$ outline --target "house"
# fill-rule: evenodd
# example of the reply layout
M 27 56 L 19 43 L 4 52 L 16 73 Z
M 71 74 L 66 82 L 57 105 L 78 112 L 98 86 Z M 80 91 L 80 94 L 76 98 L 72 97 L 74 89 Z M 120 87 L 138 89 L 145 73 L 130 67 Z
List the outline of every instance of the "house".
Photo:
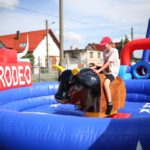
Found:
M 22 53 L 25 48 L 27 44 L 27 36 L 28 34 L 29 42 L 29 46 L 28 53 L 32 53 L 34 57 L 34 64 L 33 64 L 35 67 L 34 72 L 36 72 L 36 67 L 38 68 L 39 63 L 41 67 L 46 68 L 47 65 L 51 67 L 52 67 L 52 64 L 58 64 L 59 62 L 59 58 L 60 54 L 59 49 L 59 43 L 53 32 L 49 28 L 48 32 L 47 30 L 40 30 L 28 32 L 20 33 L 22 32 L 17 31 L 17 33 L 15 34 L 6 35 L 0 36 L 0 48 L 4 47 L 17 50 L 17 53 Z
M 98 44 L 92 43 L 93 44 L 89 44 L 84 48 L 86 49 L 78 49 L 78 48 L 67 50 L 64 51 L 65 60 L 67 65 L 67 68 L 73 68 L 77 67 L 79 68 L 88 67 L 90 63 L 98 63 L 103 64 L 103 55 L 102 50 L 105 49 Z
M 102 52 L 104 49 L 105 48 L 99 45 L 100 44 L 93 43 L 92 44 L 88 44 L 86 47 L 87 51 L 87 56 L 88 60 L 87 58 L 88 64 L 93 63 L 98 63 L 103 64 L 103 52 Z
M 72 49 L 72 46 L 69 50 L 65 50 L 64 53 L 66 68 L 72 68 L 70 69 L 74 68 L 79 67 L 77 68 L 89 67 L 90 63 L 98 63 L 102 65 L 103 63 L 103 53 L 104 47 L 99 45 L 100 44 L 94 43 L 90 43 L 83 49 L 77 49 L 79 48 Z M 115 42 L 115 47 L 118 47 L 119 46 L 119 42 Z

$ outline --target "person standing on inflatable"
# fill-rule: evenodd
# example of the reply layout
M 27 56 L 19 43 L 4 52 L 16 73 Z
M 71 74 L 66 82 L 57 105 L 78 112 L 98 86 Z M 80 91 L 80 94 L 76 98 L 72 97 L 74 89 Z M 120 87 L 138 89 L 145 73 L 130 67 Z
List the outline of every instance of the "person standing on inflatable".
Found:
M 100 46 L 102 46 L 104 47 L 103 56 L 104 62 L 102 67 L 100 64 L 95 64 L 91 67 L 90 68 L 97 73 L 103 72 L 106 76 L 106 78 L 104 82 L 104 89 L 106 94 L 107 102 L 107 106 L 106 115 L 109 115 L 111 113 L 113 106 L 111 97 L 110 84 L 116 77 L 117 76 L 118 76 L 120 65 L 120 63 L 118 51 L 115 47 L 110 37 L 103 37 L 101 41 L 100 42 Z M 96 68 L 100 67 L 99 68 L 99 69 Z

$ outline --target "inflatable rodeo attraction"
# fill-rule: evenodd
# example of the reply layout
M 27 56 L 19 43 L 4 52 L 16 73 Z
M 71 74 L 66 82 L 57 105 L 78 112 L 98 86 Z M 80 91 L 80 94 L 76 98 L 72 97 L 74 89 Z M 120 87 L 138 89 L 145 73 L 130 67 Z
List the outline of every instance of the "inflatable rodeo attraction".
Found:
M 105 77 L 102 73 L 98 75 L 88 68 L 80 69 L 66 70 L 60 66 L 55 66 L 62 71 L 58 81 L 50 82 L 31 83 L 31 72 L 30 63 L 19 61 L 18 62 L 16 50 L 2 49 L 0 51 L 0 150 L 31 150 L 35 149 L 40 150 L 47 150 L 51 149 L 58 150 L 66 149 L 79 150 L 127 150 L 150 150 L 150 144 L 150 83 L 150 55 L 149 51 L 150 47 L 150 24 L 149 22 L 146 38 L 131 41 L 123 48 L 121 56 L 121 65 L 119 75 L 111 84 L 112 100 L 115 99 L 114 103 L 113 114 L 110 116 L 105 116 L 104 113 L 106 109 L 106 100 L 102 85 Z M 133 51 L 140 49 L 144 49 L 142 60 L 134 65 L 130 65 L 130 57 Z M 25 53 L 28 48 L 28 43 L 24 52 Z

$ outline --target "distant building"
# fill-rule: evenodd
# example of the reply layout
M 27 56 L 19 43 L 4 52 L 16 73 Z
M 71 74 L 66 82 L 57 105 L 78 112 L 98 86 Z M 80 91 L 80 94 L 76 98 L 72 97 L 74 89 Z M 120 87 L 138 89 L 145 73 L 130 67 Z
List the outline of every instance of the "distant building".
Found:
M 87 56 L 88 60 L 87 58 L 88 64 L 93 63 L 98 63 L 103 64 L 103 52 L 102 52 L 104 49 L 104 47 L 103 47 L 98 44 L 92 43 L 93 44 L 88 44 L 86 47 L 87 52 Z
M 102 55 L 103 46 L 102 48 L 99 44 L 91 43 L 93 44 L 89 44 L 84 48 L 86 49 L 80 49 L 76 48 L 74 49 L 70 48 L 69 50 L 65 50 L 64 53 L 66 64 L 67 66 L 65 67 L 69 68 L 73 68 L 77 67 L 79 68 L 88 67 L 90 63 L 98 63 L 102 64 L 103 62 L 103 53 Z
M 0 36 L 0 48 L 4 47 L 17 50 L 18 53 L 20 53 L 25 49 L 27 40 L 27 34 L 29 38 L 29 48 L 28 53 L 33 53 L 34 59 L 34 66 L 38 66 L 40 62 L 40 66 L 42 67 L 46 67 L 47 61 L 47 53 L 48 55 L 48 63 L 51 68 L 52 66 L 52 64 L 58 64 L 59 62 L 59 54 L 60 56 L 59 49 L 59 43 L 53 32 L 49 28 L 48 32 L 46 30 L 40 30 L 28 32 L 20 33 L 18 30 L 16 34 L 13 34 Z M 48 38 L 48 42 L 46 42 L 46 35 Z M 47 32 L 48 33 L 48 37 L 47 34 Z

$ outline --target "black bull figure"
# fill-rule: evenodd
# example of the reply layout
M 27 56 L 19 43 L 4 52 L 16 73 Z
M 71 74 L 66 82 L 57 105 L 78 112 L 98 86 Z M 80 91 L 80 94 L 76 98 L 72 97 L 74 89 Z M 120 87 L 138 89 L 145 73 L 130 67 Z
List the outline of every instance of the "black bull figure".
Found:
M 99 75 L 94 72 L 89 68 L 83 68 L 85 69 L 81 69 L 80 72 L 75 75 L 73 75 L 72 70 L 64 70 L 58 79 L 59 83 L 59 85 L 57 93 L 55 95 L 55 99 L 60 103 L 69 103 L 77 105 L 79 109 L 84 111 L 87 112 L 101 112 L 106 110 L 107 104 L 105 97 L 105 95 L 103 89 L 103 83 L 105 79 L 105 76 L 102 74 Z M 120 104 L 122 108 L 124 106 L 125 96 L 125 87 L 122 80 L 119 77 L 115 80 L 118 80 L 111 83 L 112 84 L 112 88 L 111 91 L 116 94 L 112 94 L 112 98 L 115 99 L 115 105 L 116 105 L 114 109 L 118 110 L 117 109 Z M 121 102 L 117 102 L 119 101 L 115 98 L 120 99 L 117 94 L 121 94 L 120 98 L 124 100 Z M 120 89 L 122 89 L 123 90 L 119 92 Z M 100 101 L 105 101 L 104 103 Z M 117 88 L 116 86 L 117 84 Z
M 58 79 L 59 83 L 59 85 L 57 93 L 55 95 L 55 99 L 60 103 L 69 103 L 77 105 L 79 109 L 84 111 L 91 112 L 99 112 L 100 98 L 101 93 L 100 92 L 100 80 L 98 75 L 89 68 L 83 68 L 85 69 L 81 69 L 79 73 L 75 75 L 72 74 L 72 70 L 64 70 Z

